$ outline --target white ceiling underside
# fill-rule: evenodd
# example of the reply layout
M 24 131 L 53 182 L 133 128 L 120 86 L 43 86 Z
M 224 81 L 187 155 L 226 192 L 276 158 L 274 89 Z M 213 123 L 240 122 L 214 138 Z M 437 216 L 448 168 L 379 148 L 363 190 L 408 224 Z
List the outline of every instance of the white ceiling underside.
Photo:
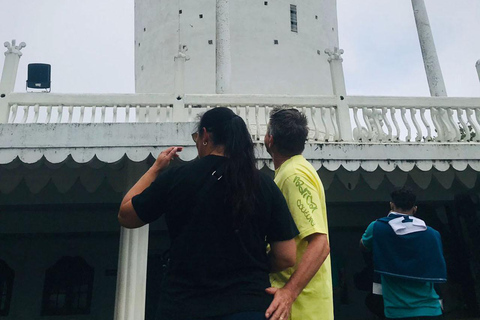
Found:
M 95 192 L 105 181 L 117 192 L 125 192 L 125 165 L 133 162 L 146 164 L 147 158 L 156 157 L 165 148 L 171 145 L 183 146 L 184 150 L 180 156 L 182 161 L 190 161 L 198 155 L 190 134 L 194 131 L 194 123 L 153 123 L 117 124 L 67 124 L 49 125 L 35 124 L 23 125 L 9 124 L 0 126 L 0 193 L 11 193 L 23 180 L 32 193 L 39 193 L 48 183 L 53 183 L 60 193 L 65 193 L 78 181 L 90 192 Z M 410 143 L 361 144 L 355 143 L 328 143 L 320 144 L 310 141 L 306 147 L 304 155 L 318 171 L 327 190 L 335 178 L 352 191 L 362 178 L 375 191 L 385 179 L 394 185 L 403 185 L 410 176 L 421 189 L 426 189 L 433 181 L 437 181 L 444 189 L 449 189 L 455 180 L 460 181 L 466 188 L 471 189 L 475 186 L 480 168 L 480 145 L 475 143 Z M 267 167 L 273 170 L 273 163 L 259 140 L 256 151 L 260 167 Z

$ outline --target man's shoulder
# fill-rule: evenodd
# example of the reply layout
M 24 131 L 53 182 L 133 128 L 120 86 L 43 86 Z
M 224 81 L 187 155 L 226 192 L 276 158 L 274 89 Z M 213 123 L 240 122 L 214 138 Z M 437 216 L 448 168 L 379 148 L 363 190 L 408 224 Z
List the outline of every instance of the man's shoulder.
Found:
M 313 166 L 301 155 L 296 155 L 288 160 L 277 170 L 275 178 L 275 182 L 279 185 L 283 183 L 288 180 L 292 180 L 296 177 L 312 180 L 312 179 L 320 181 L 317 173 Z

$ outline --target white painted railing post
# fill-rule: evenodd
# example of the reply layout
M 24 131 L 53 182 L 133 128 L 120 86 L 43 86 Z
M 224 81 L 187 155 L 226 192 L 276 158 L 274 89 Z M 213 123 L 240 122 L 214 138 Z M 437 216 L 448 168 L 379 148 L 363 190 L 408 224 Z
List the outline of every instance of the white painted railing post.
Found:
M 331 75 L 334 95 L 337 97 L 337 107 L 336 111 L 339 134 L 341 141 L 352 141 L 353 139 L 348 105 L 346 101 L 346 89 L 343 68 L 342 64 L 343 60 L 341 56 L 345 50 L 334 47 L 334 50 L 326 49 L 325 53 L 329 56 L 328 60 L 330 64 Z
M 184 102 L 185 89 L 184 85 L 185 73 L 185 62 L 191 59 L 185 54 L 188 50 L 187 46 L 180 44 L 178 54 L 174 57 L 175 71 L 174 80 L 175 100 L 173 104 L 173 111 L 172 118 L 174 122 L 185 121 L 184 114 L 185 116 L 184 107 L 185 107 Z
M 217 0 L 216 3 L 216 94 L 230 93 L 231 79 L 231 56 L 230 35 L 229 12 L 229 0 Z
M 5 53 L 5 60 L 1 78 L 0 83 L 0 123 L 7 123 L 10 111 L 8 105 L 7 98 L 10 93 L 14 91 L 15 84 L 17 73 L 18 68 L 19 60 L 22 55 L 21 49 L 27 45 L 23 42 L 21 42 L 20 45 L 16 46 L 16 40 L 12 40 L 11 45 L 9 42 L 5 42 L 4 45 L 7 49 Z
M 447 96 L 446 89 L 442 73 L 435 46 L 434 41 L 424 0 L 412 0 L 412 5 L 414 13 L 423 59 L 431 96 Z
M 114 316 L 114 320 L 143 320 L 145 316 L 146 280 L 148 253 L 149 224 L 137 229 L 128 229 L 121 227 L 117 280 L 116 296 Z M 136 164 L 128 163 L 128 173 L 129 186 L 133 185 L 137 180 L 146 170 L 144 164 L 140 163 Z
M 479 79 L 480 82 L 480 61 L 479 59 L 476 63 L 476 68 Z

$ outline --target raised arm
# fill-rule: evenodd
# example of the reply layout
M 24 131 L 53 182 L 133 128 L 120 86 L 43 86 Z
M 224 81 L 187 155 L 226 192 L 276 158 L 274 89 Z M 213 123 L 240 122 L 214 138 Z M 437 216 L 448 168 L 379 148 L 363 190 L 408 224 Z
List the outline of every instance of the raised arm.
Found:
M 136 213 L 131 200 L 133 197 L 143 192 L 157 177 L 160 172 L 166 168 L 175 157 L 178 157 L 177 152 L 182 151 L 182 147 L 170 147 L 160 153 L 154 164 L 149 169 L 126 194 L 122 200 L 118 214 L 119 223 L 124 227 L 129 228 L 137 228 L 146 224 L 140 219 Z

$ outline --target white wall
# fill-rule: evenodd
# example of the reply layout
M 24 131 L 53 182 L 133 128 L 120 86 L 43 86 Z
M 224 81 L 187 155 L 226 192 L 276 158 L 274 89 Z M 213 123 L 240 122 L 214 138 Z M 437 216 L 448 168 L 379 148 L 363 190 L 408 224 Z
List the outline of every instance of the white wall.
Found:
M 338 45 L 336 0 L 269 0 L 267 6 L 263 3 L 267 0 L 247 0 L 243 1 L 230 1 L 231 54 L 232 68 L 231 93 L 246 94 L 301 94 L 305 95 L 332 94 L 332 89 L 329 65 L 324 50 Z M 186 62 L 185 73 L 185 93 L 215 93 L 215 0 L 174 1 L 135 0 L 135 63 L 136 93 L 152 92 L 161 93 L 173 93 L 174 71 L 174 57 L 178 51 L 179 41 L 187 46 L 190 60 Z M 290 28 L 290 4 L 297 4 L 298 33 L 292 32 Z M 278 44 L 274 45 L 274 40 L 278 40 Z

